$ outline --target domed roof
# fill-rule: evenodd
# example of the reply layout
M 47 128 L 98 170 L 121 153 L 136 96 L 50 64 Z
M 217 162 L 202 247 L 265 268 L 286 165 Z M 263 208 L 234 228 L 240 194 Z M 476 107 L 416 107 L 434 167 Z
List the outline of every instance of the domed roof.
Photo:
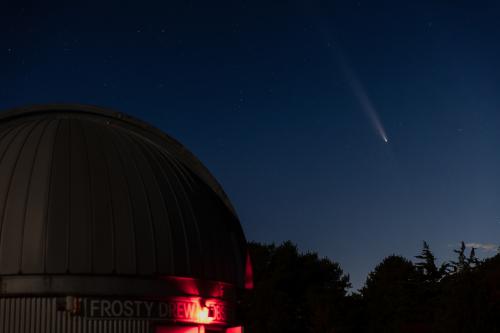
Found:
M 226 282 L 240 286 L 244 284 L 246 242 L 237 217 L 227 198 L 218 183 L 195 157 L 176 141 L 158 130 L 122 114 L 106 111 L 95 107 L 71 105 L 47 105 L 14 110 L 0 115 L 0 281 L 2 276 L 49 275 L 100 275 L 153 277 L 178 276 Z

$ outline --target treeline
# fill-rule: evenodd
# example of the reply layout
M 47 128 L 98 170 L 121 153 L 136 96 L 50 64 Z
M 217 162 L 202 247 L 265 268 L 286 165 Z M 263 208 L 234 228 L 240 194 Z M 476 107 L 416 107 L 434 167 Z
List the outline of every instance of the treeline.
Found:
M 479 260 L 475 254 L 475 249 L 468 250 L 462 241 L 461 248 L 454 250 L 457 260 L 438 265 L 434 256 L 426 241 L 413 262 L 399 255 L 391 255 L 382 260 L 368 276 L 364 285 L 358 292 L 347 294 L 350 287 L 349 277 L 341 268 L 339 264 L 326 258 L 320 258 L 317 253 L 300 253 L 295 245 L 286 241 L 280 246 L 250 243 L 250 252 L 254 269 L 254 288 L 243 296 L 241 315 L 249 333 L 308 332 L 314 333 L 353 332 L 385 332 L 390 333 L 409 332 L 500 332 L 500 254 L 485 260 Z

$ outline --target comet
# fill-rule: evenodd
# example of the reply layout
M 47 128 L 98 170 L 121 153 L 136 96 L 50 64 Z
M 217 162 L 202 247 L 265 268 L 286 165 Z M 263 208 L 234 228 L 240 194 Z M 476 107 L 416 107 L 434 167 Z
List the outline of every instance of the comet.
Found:
M 388 143 L 389 140 L 383 125 L 377 112 L 373 104 L 364 87 L 360 81 L 357 76 L 351 68 L 343 58 L 339 57 L 340 66 L 347 80 L 352 91 L 364 112 L 370 121 L 375 132 L 384 142 L 384 143 Z

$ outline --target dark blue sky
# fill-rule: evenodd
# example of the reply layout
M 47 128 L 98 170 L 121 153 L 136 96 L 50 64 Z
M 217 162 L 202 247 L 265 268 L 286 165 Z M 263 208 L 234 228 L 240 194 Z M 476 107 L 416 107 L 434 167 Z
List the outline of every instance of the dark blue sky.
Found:
M 486 248 L 499 245 L 500 217 L 500 108 L 500 7 L 493 1 L 236 1 L 187 1 L 130 2 L 88 1 L 77 4 L 2 2 L 0 8 L 0 109 L 47 102 L 84 103 L 110 107 L 146 120 L 180 140 L 202 160 L 223 185 L 237 209 L 249 240 L 276 242 L 291 239 L 303 250 L 312 250 L 341 263 L 356 288 L 361 286 L 368 272 L 385 256 L 396 252 L 411 258 L 420 251 L 422 240 L 427 240 L 440 260 L 450 259 L 459 242 L 483 244 Z M 387 132 L 389 143 L 383 143 L 349 79 L 359 80 Z M 495 251 L 480 250 L 481 256 L 491 255 Z M 353 77 L 346 77 L 346 67 Z

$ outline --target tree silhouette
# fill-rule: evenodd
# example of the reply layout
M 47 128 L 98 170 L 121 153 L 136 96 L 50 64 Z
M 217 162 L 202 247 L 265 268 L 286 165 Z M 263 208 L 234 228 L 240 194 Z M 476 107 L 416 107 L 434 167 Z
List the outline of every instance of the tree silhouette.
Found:
M 457 261 L 452 261 L 451 263 L 453 268 L 453 272 L 456 273 L 464 272 L 479 266 L 481 262 L 476 256 L 475 251 L 476 249 L 472 247 L 469 254 L 469 257 L 466 256 L 466 246 L 463 240 L 461 242 L 460 248 L 453 250 L 458 256 Z
M 434 255 L 431 251 L 429 246 L 427 242 L 423 240 L 423 248 L 421 254 L 414 257 L 422 261 L 416 263 L 416 267 L 419 272 L 423 277 L 424 281 L 432 283 L 436 283 L 444 276 L 448 273 L 449 265 L 448 263 L 444 263 L 438 268 L 436 264 L 436 259 Z
M 470 254 L 467 260 L 467 265 L 471 268 L 477 267 L 480 263 L 480 260 L 476 257 L 475 250 L 476 250 L 473 246 L 470 251 Z
M 278 246 L 255 243 L 249 243 L 249 249 L 254 267 L 254 289 L 243 298 L 243 317 L 248 332 L 268 333 L 285 332 L 337 332 L 343 325 L 343 313 L 347 290 L 350 286 L 349 277 L 344 274 L 339 264 L 325 258 L 319 258 L 316 253 L 299 253 L 296 246 L 290 242 L 286 242 Z
M 416 321 L 415 315 L 416 287 L 418 284 L 418 272 L 412 262 L 403 257 L 396 255 L 392 255 L 382 260 L 369 275 L 364 286 L 361 291 L 361 293 L 366 302 L 369 332 L 399 332 L 404 324 Z
M 416 267 L 419 272 L 421 282 L 416 286 L 417 302 L 416 308 L 414 309 L 415 313 L 418 313 L 419 321 L 431 325 L 434 321 L 435 312 L 434 310 L 439 301 L 439 296 L 441 291 L 439 282 L 449 274 L 449 263 L 444 263 L 438 268 L 436 264 L 436 259 L 427 242 L 423 240 L 423 247 L 420 255 L 415 256 L 421 262 L 416 263 Z
M 452 251 L 458 255 L 458 257 L 457 261 L 453 261 L 451 262 L 453 269 L 454 273 L 458 273 L 463 271 L 469 267 L 465 253 L 466 247 L 464 241 L 461 241 L 461 245 L 459 249 L 455 249 Z
M 241 315 L 248 332 L 271 333 L 281 332 L 334 333 L 421 333 L 428 332 L 445 333 L 500 332 L 500 254 L 483 261 L 477 259 L 474 247 L 466 256 L 466 245 L 462 241 L 460 248 L 455 250 L 457 261 L 452 262 L 455 272 L 448 275 L 447 264 L 443 264 L 438 268 L 435 257 L 428 243 L 424 242 L 416 264 L 401 256 L 393 255 L 386 257 L 370 272 L 362 289 L 357 293 L 346 295 L 350 285 L 348 275 L 344 274 L 339 264 L 326 258 L 320 258 L 317 253 L 300 253 L 294 243 L 286 242 L 278 246 L 255 243 L 248 244 L 254 268 L 254 289 L 244 295 L 241 304 Z

